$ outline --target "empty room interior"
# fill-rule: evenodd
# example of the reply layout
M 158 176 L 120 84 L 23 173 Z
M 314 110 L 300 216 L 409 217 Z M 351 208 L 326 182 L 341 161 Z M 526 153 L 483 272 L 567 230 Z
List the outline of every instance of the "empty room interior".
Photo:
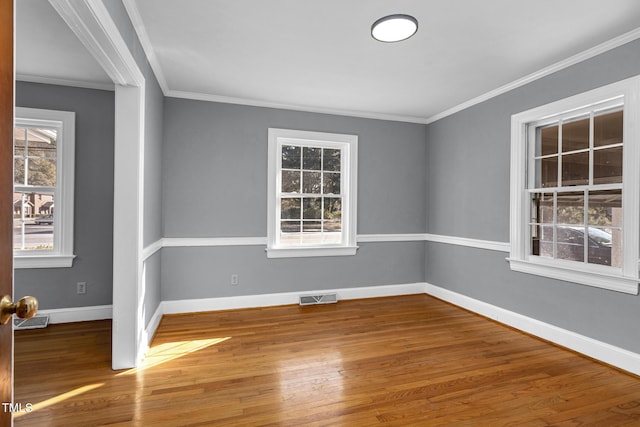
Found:
M 14 297 L 34 296 L 40 304 L 35 318 L 15 321 L 13 420 L 16 426 L 134 425 L 449 426 L 640 425 L 640 273 L 640 3 L 634 0 L 457 1 L 133 0 L 16 0 L 15 5 L 15 99 L 13 233 Z

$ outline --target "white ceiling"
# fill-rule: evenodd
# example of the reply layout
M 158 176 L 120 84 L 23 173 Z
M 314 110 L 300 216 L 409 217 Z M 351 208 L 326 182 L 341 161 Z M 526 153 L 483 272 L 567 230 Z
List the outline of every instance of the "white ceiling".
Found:
M 532 75 L 582 53 L 612 40 L 614 45 L 640 37 L 640 3 L 636 0 L 489 0 L 482 2 L 469 0 L 133 0 L 124 1 L 165 95 L 228 102 L 422 122 Z M 73 36 L 46 1 L 40 0 L 18 0 L 17 5 L 17 74 L 102 83 L 108 83 L 108 79 Z M 388 44 L 375 41 L 370 37 L 370 26 L 377 19 L 391 13 L 409 13 L 419 20 L 419 33 L 404 42 Z

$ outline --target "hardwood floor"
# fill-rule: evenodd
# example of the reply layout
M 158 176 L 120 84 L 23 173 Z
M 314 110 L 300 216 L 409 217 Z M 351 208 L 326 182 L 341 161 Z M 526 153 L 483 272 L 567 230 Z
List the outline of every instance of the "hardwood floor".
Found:
M 424 295 L 344 301 L 331 305 L 304 307 L 288 306 L 164 317 L 142 368 L 117 372 L 110 369 L 110 321 L 52 325 L 45 329 L 16 332 L 15 379 L 15 402 L 31 405 L 31 412 L 20 413 L 14 421 L 17 426 L 295 426 L 640 426 L 640 379 Z

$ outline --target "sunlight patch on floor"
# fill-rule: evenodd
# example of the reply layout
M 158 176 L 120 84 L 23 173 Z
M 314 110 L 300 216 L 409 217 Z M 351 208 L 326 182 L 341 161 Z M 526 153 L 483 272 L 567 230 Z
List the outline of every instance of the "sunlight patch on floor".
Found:
M 27 412 L 17 412 L 13 414 L 14 418 L 18 418 L 19 417 L 56 404 L 69 399 L 98 388 L 103 386 L 105 383 L 98 383 L 94 384 L 83 386 L 38 403 L 32 404 L 31 409 Z
M 228 340 L 232 337 L 217 338 L 198 340 L 184 341 L 167 343 L 158 345 L 151 348 L 139 366 L 116 375 L 117 376 L 132 375 L 190 354 L 220 343 Z

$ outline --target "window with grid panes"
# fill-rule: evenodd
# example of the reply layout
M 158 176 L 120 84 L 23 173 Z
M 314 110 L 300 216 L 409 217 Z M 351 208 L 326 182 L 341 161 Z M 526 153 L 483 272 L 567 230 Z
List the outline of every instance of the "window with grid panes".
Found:
M 268 253 L 269 257 L 291 256 L 346 255 L 355 253 L 355 174 L 357 150 L 357 136 L 278 129 L 269 129 L 269 220 Z
M 640 79 L 633 78 L 512 116 L 511 221 L 511 269 L 629 293 L 638 293 L 639 199 L 639 132 L 637 128 L 638 101 Z
M 13 225 L 14 267 L 19 268 L 36 268 L 71 267 L 73 258 L 73 222 L 75 119 L 75 114 L 71 112 L 16 107 L 13 156 L 14 162 Z

